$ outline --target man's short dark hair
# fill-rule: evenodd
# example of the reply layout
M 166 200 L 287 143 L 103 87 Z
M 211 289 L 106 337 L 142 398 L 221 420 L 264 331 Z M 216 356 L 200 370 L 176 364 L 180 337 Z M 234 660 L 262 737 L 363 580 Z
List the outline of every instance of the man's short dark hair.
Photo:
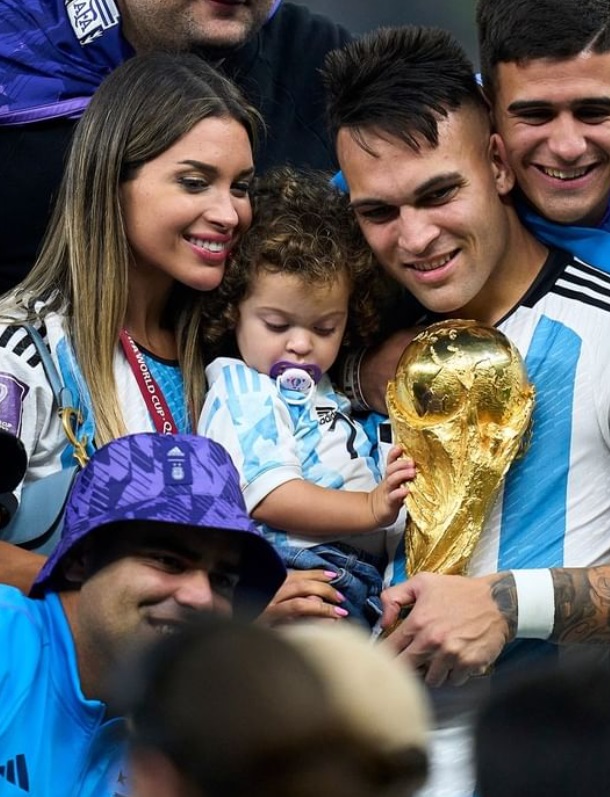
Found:
M 463 106 L 468 105 L 485 109 L 484 101 L 474 75 L 474 67 L 459 42 L 448 32 L 440 29 L 415 26 L 381 28 L 327 55 L 322 73 L 327 92 L 327 109 L 330 128 L 335 135 L 340 128 L 349 128 L 357 141 L 364 147 L 361 131 L 374 129 L 380 134 L 398 138 L 418 152 L 423 139 L 433 147 L 438 146 L 438 122 Z
M 476 19 L 482 77 L 487 92 L 492 96 L 497 87 L 494 82 L 495 69 L 498 64 L 504 62 L 521 63 L 536 59 L 564 59 L 573 57 L 586 50 L 596 53 L 604 53 L 610 50 L 610 0 L 477 0 Z

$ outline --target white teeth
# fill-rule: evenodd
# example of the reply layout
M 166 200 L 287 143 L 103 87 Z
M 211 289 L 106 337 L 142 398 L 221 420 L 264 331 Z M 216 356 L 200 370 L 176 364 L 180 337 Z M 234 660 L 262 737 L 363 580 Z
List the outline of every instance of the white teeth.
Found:
M 583 167 L 579 169 L 574 169 L 569 171 L 545 167 L 541 167 L 541 170 L 547 175 L 554 178 L 562 180 L 570 180 L 579 178 L 586 174 L 589 168 L 590 167 Z
M 200 248 L 205 249 L 211 252 L 215 253 L 219 253 L 223 251 L 227 248 L 227 244 L 222 242 L 206 240 L 189 236 L 188 239 L 191 243 Z
M 442 257 L 424 262 L 410 263 L 410 266 L 417 270 L 424 271 L 431 271 L 439 268 L 443 266 L 451 260 L 455 253 L 454 252 Z
M 156 633 L 162 635 L 170 635 L 175 633 L 178 631 L 179 627 L 176 623 L 155 623 L 153 627 Z

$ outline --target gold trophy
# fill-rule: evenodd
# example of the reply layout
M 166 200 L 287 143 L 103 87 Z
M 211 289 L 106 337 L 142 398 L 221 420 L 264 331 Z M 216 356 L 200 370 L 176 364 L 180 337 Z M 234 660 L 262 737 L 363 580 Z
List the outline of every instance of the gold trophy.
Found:
M 433 324 L 415 337 L 405 350 L 399 362 L 395 379 L 388 384 L 387 403 L 395 441 L 415 461 L 418 471 L 406 500 L 408 516 L 405 532 L 408 576 L 423 570 L 446 574 L 464 574 L 475 546 L 492 508 L 504 478 L 513 460 L 527 445 L 534 402 L 534 388 L 529 382 L 523 361 L 516 347 L 498 330 L 472 321 L 452 320 Z

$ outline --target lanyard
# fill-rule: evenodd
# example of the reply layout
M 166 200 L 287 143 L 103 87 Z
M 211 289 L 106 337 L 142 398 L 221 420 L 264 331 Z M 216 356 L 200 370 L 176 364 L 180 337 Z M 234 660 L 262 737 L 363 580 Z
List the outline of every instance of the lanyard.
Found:
M 178 430 L 166 400 L 156 381 L 153 377 L 142 353 L 127 331 L 123 329 L 120 334 L 120 339 L 122 346 L 154 425 L 157 432 L 165 434 L 177 434 Z

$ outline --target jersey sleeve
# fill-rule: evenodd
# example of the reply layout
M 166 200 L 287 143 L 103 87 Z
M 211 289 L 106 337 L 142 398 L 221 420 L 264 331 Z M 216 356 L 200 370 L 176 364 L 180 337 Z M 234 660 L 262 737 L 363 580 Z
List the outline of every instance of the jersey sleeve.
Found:
M 199 433 L 212 439 L 224 446 L 231 456 L 240 476 L 240 484 L 246 505 L 250 512 L 271 492 L 285 482 L 303 477 L 293 432 L 293 425 L 288 410 L 277 394 L 273 381 L 241 363 L 224 358 L 211 364 L 206 371 L 209 389 L 198 426 Z

